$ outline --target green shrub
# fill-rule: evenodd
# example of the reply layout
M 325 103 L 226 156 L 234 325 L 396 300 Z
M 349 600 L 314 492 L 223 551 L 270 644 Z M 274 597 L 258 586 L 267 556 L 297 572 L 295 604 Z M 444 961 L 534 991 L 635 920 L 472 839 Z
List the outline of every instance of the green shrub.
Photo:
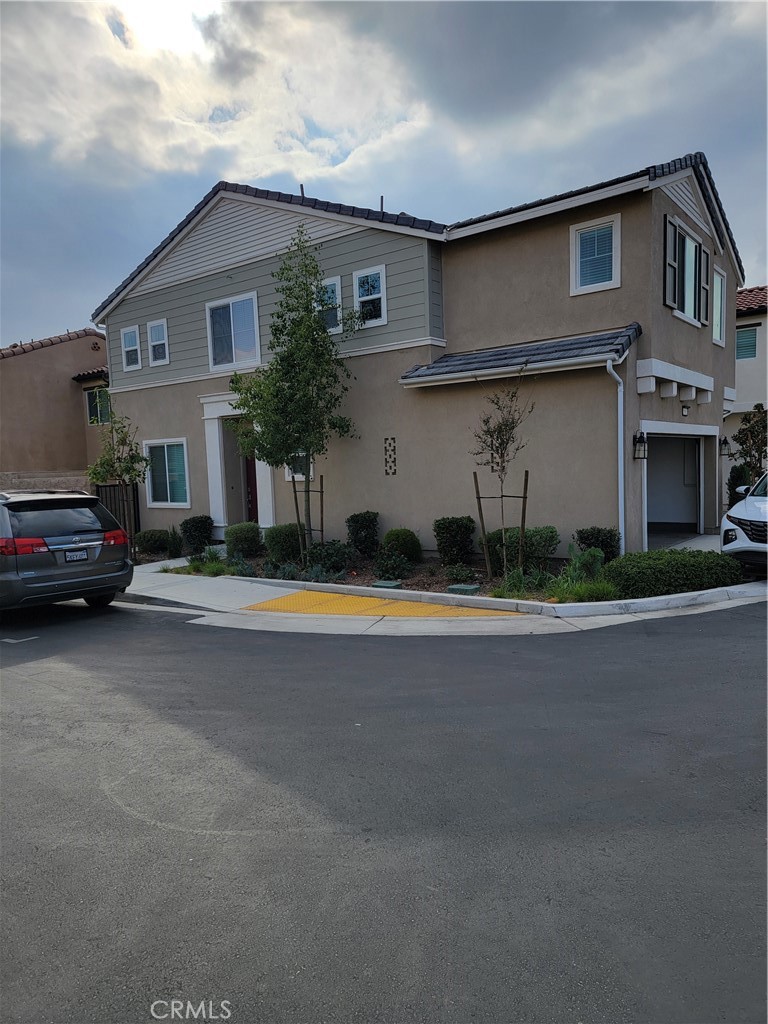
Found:
M 450 583 L 461 584 L 474 582 L 475 578 L 475 571 L 470 567 L 463 564 L 454 564 L 445 566 L 445 573 Z
M 201 570 L 203 575 L 209 577 L 216 577 L 232 573 L 230 568 L 224 561 L 206 561 L 203 565 Z
M 750 484 L 750 473 L 747 466 L 738 464 L 734 464 L 731 468 L 728 478 L 727 484 L 728 496 L 728 507 L 732 508 L 735 504 L 743 499 L 743 495 L 737 494 L 736 488 Z
M 540 569 L 546 570 L 549 560 L 554 554 L 560 542 L 558 532 L 554 526 L 528 527 L 525 533 L 523 567 L 525 571 Z M 493 574 L 499 574 L 503 568 L 502 531 L 499 529 L 488 534 L 488 544 Z M 517 566 L 520 532 L 518 527 L 505 529 L 508 567 Z
M 378 526 L 379 512 L 365 511 L 350 515 L 346 520 L 348 535 L 348 541 L 363 557 L 373 558 L 378 548 Z
M 168 553 L 169 543 L 169 534 L 167 530 L 161 529 L 150 529 L 137 532 L 135 536 L 135 544 L 138 552 L 145 555 L 153 555 Z
M 288 523 L 267 527 L 264 532 L 264 541 L 268 558 L 273 564 L 298 563 L 301 559 L 301 545 L 299 531 L 296 523 Z M 301 529 L 303 537 L 304 526 L 302 523 Z
M 176 526 L 172 525 L 168 531 L 168 545 L 167 550 L 169 558 L 177 558 L 182 555 L 183 545 L 183 538 Z
M 393 545 L 383 544 L 377 554 L 375 562 L 375 572 L 380 579 L 389 580 L 402 579 L 410 575 L 412 569 L 410 561 Z
M 256 574 L 251 564 L 239 553 L 227 558 L 227 564 L 232 575 L 240 577 L 254 577 Z
M 617 529 L 610 527 L 593 526 L 577 530 L 573 536 L 582 552 L 595 547 L 603 551 L 605 563 L 619 557 L 620 553 L 621 534 Z
M 232 558 L 239 554 L 244 558 L 256 558 L 264 552 L 264 546 L 259 525 L 253 522 L 243 522 L 228 526 L 224 532 L 224 538 L 226 545 L 227 557 Z
M 433 524 L 433 529 L 436 541 L 437 550 L 442 563 L 447 566 L 471 563 L 473 551 L 473 538 L 476 527 L 474 519 L 470 516 L 436 518 Z
M 350 544 L 348 544 L 336 540 L 325 543 L 313 545 L 307 553 L 307 566 L 317 566 L 331 573 L 337 573 L 346 571 L 354 561 L 357 553 L 355 548 Z
M 526 595 L 526 582 L 522 570 L 518 567 L 510 570 L 504 578 L 500 586 L 495 588 L 491 592 L 491 596 L 498 598 L 509 599 L 523 599 Z
M 595 579 L 582 582 L 574 585 L 569 596 L 568 600 L 574 602 L 586 602 L 615 600 L 619 597 L 619 593 L 615 585 L 604 579 Z
M 714 552 L 684 549 L 673 549 L 630 553 L 613 560 L 603 568 L 601 578 L 613 583 L 623 599 L 639 598 L 707 589 L 738 584 L 742 578 L 741 567 L 737 561 L 725 555 Z
M 393 548 L 411 563 L 419 563 L 422 559 L 422 549 L 421 544 L 417 536 L 412 530 L 400 527 L 389 530 L 385 535 L 382 542 L 384 546 Z
M 580 554 L 575 554 L 571 545 L 569 551 L 574 569 L 582 575 L 585 580 L 595 580 L 599 575 L 605 560 L 605 555 L 602 549 L 595 547 L 589 548 L 585 550 Z
M 346 571 L 334 571 L 327 569 L 320 565 L 315 564 L 309 566 L 301 575 L 301 579 L 306 582 L 323 583 L 337 583 L 346 577 Z
M 295 580 L 299 580 L 301 576 L 302 570 L 299 565 L 291 562 L 279 564 L 266 560 L 263 565 L 262 574 L 263 578 L 272 579 Z
M 199 515 L 190 517 L 180 523 L 180 530 L 185 542 L 193 555 L 202 552 L 205 547 L 210 544 L 213 538 L 213 519 L 207 515 Z

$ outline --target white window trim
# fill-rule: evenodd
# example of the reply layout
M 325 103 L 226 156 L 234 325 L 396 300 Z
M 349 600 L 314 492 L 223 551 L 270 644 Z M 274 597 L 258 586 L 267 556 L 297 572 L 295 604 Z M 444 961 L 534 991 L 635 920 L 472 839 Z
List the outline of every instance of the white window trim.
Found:
M 328 334 L 339 334 L 343 331 L 342 316 L 342 299 L 341 276 L 333 276 L 327 278 L 322 281 L 322 286 L 325 287 L 331 285 L 335 286 L 338 302 L 337 306 L 339 323 L 337 327 L 328 329 Z
M 147 508 L 187 509 L 191 508 L 191 494 L 188 461 L 187 437 L 179 438 L 153 439 L 142 441 L 144 455 L 148 457 L 150 447 L 155 446 L 182 443 L 184 456 L 185 477 L 187 494 L 187 501 L 183 503 L 175 502 L 156 502 L 151 499 L 151 482 L 150 471 L 148 466 L 145 488 Z
M 671 311 L 673 316 L 694 327 L 699 328 L 702 326 L 700 321 L 694 318 L 692 318 L 678 309 L 674 309 Z
M 721 347 L 725 348 L 726 297 L 727 293 L 726 272 L 719 267 L 714 267 L 712 295 L 710 300 L 711 310 L 710 316 L 712 324 L 712 339 L 713 343 Z M 719 338 L 715 336 L 715 324 L 714 320 L 715 300 L 714 295 L 718 277 L 722 282 L 721 307 L 720 316 L 721 322 L 720 326 L 721 334 Z
M 90 417 L 89 404 L 89 395 L 102 390 L 106 391 L 106 387 L 101 387 L 98 386 L 94 387 L 85 388 L 83 392 L 86 409 L 86 420 L 88 426 L 100 426 L 111 421 L 111 409 L 110 412 L 110 419 L 106 420 L 99 420 L 97 416 L 95 420 Z
M 223 371 L 236 370 L 261 365 L 261 347 L 259 323 L 259 315 L 257 295 L 256 291 L 210 301 L 205 304 L 206 314 L 206 327 L 208 343 L 209 365 L 211 373 L 219 373 Z M 246 299 L 252 299 L 254 308 L 254 322 L 257 353 L 256 359 L 225 364 L 213 364 L 213 350 L 210 315 L 211 308 L 218 307 Z M 233 340 L 233 356 L 234 354 L 234 338 Z
M 305 475 L 301 473 L 292 473 L 290 466 L 287 465 L 284 467 L 285 471 L 285 478 L 286 482 L 290 482 L 292 478 L 297 482 L 305 482 Z M 310 481 L 314 481 L 314 459 L 310 463 Z M 303 453 L 298 453 L 297 458 L 302 454 Z
M 354 308 L 358 313 L 360 310 L 360 299 L 358 295 L 358 279 L 367 275 L 378 273 L 380 274 L 381 287 L 381 318 L 374 320 L 368 320 L 359 325 L 362 328 L 368 328 L 387 324 L 386 272 L 386 265 L 381 265 L 358 270 L 353 272 L 353 292 Z M 380 297 L 378 296 L 369 296 L 368 299 Z
M 123 367 L 124 372 L 133 372 L 142 368 L 141 345 L 141 341 L 139 325 L 138 324 L 120 329 L 121 348 Z M 135 331 L 137 340 L 136 350 L 138 354 L 138 364 L 135 366 L 127 366 L 126 359 L 125 334 Z M 133 351 L 132 347 L 129 351 Z
M 167 320 L 164 318 L 153 321 L 147 322 L 146 326 L 147 332 L 147 340 L 149 360 L 149 366 L 167 365 L 170 361 Z M 164 340 L 166 356 L 161 360 L 154 360 L 152 354 L 151 328 L 162 324 L 164 332 Z
M 621 286 L 621 213 L 612 215 L 570 226 L 570 295 L 573 296 L 617 288 Z M 584 286 L 579 286 L 578 281 L 579 265 L 578 242 L 579 234 L 583 231 L 606 225 L 612 224 L 612 277 L 610 281 Z

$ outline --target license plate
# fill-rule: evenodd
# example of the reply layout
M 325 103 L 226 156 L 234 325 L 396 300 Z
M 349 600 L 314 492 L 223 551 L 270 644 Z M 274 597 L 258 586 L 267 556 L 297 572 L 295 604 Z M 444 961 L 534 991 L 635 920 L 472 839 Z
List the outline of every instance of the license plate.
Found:
M 74 551 L 65 551 L 65 562 L 71 562 L 87 560 L 88 556 L 87 550 L 78 550 Z

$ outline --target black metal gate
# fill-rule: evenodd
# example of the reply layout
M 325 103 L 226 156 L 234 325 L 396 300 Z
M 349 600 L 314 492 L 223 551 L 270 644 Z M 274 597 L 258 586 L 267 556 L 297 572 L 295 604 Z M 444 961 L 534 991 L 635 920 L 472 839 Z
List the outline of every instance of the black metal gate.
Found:
M 121 489 L 119 484 L 108 484 L 104 485 L 97 485 L 96 489 L 98 498 L 123 527 L 127 530 L 127 525 L 124 521 L 124 516 L 121 497 Z M 133 535 L 140 531 L 140 517 L 138 484 L 134 484 L 128 491 L 129 514 L 133 522 Z

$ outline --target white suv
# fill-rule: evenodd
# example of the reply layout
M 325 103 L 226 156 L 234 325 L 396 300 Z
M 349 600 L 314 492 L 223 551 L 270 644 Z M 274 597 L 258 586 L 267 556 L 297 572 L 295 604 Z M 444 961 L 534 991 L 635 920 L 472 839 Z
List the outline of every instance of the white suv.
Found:
M 721 520 L 721 551 L 731 556 L 746 565 L 765 570 L 768 556 L 768 498 L 766 494 L 768 474 L 764 474 L 752 488 L 741 487 L 736 490 L 743 496 L 742 500 L 735 504 Z

